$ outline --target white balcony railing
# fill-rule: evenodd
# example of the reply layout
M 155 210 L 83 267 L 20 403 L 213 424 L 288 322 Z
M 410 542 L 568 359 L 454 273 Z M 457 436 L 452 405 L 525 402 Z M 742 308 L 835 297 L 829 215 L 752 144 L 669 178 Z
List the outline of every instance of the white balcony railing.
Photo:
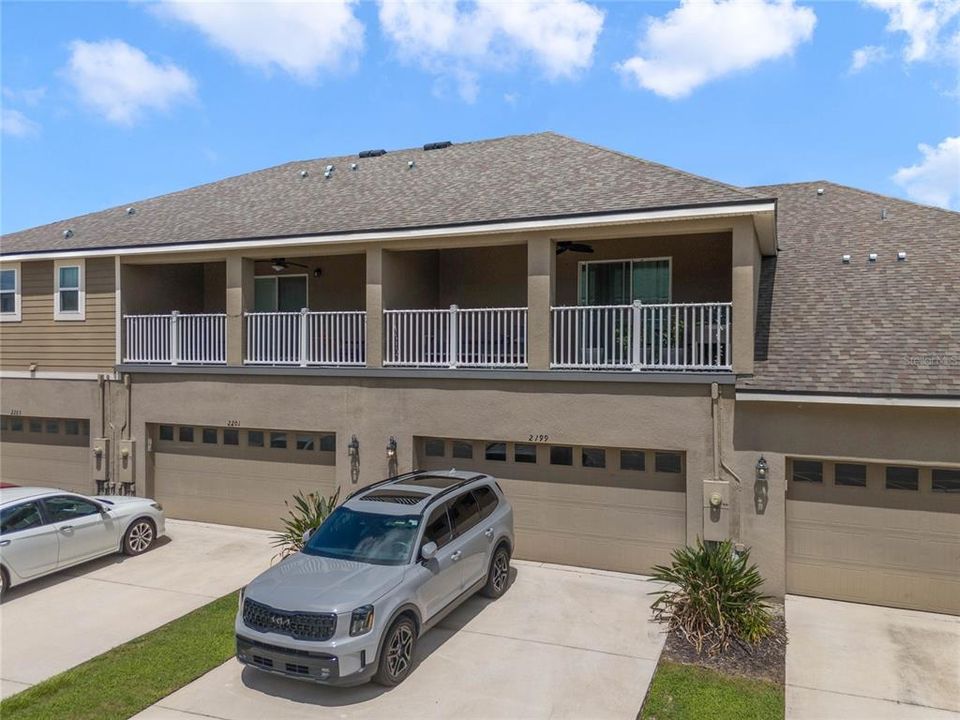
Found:
M 226 315 L 218 313 L 196 314 L 184 314 L 173 312 L 168 314 L 124 315 L 125 341 L 123 359 L 124 363 L 213 365 L 226 363 Z
M 246 313 L 246 363 L 261 365 L 332 366 L 363 366 L 366 362 L 366 311 L 347 311 L 315 312 L 303 310 L 299 312 L 274 312 Z
M 558 307 L 552 308 L 552 367 L 560 369 L 625 369 L 636 370 L 729 370 L 731 366 L 730 348 L 732 303 L 642 304 L 638 302 L 631 305 Z
M 464 367 L 489 368 L 527 367 L 527 308 L 495 308 L 463 309 L 453 305 L 447 309 L 385 310 L 384 315 L 385 335 L 384 366 L 425 367 Z

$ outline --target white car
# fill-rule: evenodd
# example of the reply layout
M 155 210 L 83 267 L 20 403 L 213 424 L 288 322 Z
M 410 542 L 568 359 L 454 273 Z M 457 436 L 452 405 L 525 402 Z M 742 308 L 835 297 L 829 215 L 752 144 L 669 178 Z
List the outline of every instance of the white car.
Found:
M 89 560 L 121 551 L 129 555 L 139 555 L 151 547 L 158 537 L 165 534 L 165 519 L 161 505 L 149 499 L 129 496 L 105 496 L 91 497 L 49 488 L 29 487 L 2 487 L 0 491 L 0 596 L 10 587 Z

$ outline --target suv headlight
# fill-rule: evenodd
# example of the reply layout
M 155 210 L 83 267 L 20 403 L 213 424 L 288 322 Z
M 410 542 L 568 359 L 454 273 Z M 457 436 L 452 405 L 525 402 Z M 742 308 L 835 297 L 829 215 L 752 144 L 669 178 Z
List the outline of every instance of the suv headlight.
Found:
M 153 502 L 149 505 L 153 508 L 158 511 L 163 511 L 163 508 L 161 504 L 156 502 Z
M 353 610 L 351 617 L 350 630 L 350 636 L 357 636 L 362 635 L 368 632 L 372 629 L 374 621 L 374 605 L 366 605 Z
M 238 610 L 242 613 L 243 609 L 243 605 L 245 596 L 245 592 L 246 586 L 243 586 L 240 590 L 238 596 Z

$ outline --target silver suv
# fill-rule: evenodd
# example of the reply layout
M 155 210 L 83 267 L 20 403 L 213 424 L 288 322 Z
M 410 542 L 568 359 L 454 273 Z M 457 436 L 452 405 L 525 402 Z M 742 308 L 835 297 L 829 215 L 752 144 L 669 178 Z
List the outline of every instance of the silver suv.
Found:
M 494 479 L 487 475 L 452 470 L 440 472 L 417 471 L 385 480 L 355 492 L 309 536 L 303 550 L 261 574 L 242 590 L 235 625 L 238 661 L 261 670 L 326 684 L 353 685 L 371 680 L 390 687 L 403 681 L 411 670 L 417 638 L 477 591 L 491 598 L 499 598 L 507 588 L 513 540 L 513 510 Z

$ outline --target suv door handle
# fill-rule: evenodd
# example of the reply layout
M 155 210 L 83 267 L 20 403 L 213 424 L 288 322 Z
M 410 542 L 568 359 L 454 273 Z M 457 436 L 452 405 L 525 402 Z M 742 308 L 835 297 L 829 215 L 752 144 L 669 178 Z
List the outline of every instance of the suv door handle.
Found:
M 59 528 L 60 532 L 65 533 L 69 533 L 73 531 L 73 526 L 61 526 L 63 527 Z
M 484 531 L 484 535 L 489 538 L 492 538 L 494 532 L 493 527 L 489 528 Z
M 462 551 L 458 550 L 451 554 L 450 559 L 454 561 L 458 561 L 462 556 Z
M 0 540 L 0 547 L 9 545 L 11 541 L 8 539 L 3 539 L 5 540 Z

